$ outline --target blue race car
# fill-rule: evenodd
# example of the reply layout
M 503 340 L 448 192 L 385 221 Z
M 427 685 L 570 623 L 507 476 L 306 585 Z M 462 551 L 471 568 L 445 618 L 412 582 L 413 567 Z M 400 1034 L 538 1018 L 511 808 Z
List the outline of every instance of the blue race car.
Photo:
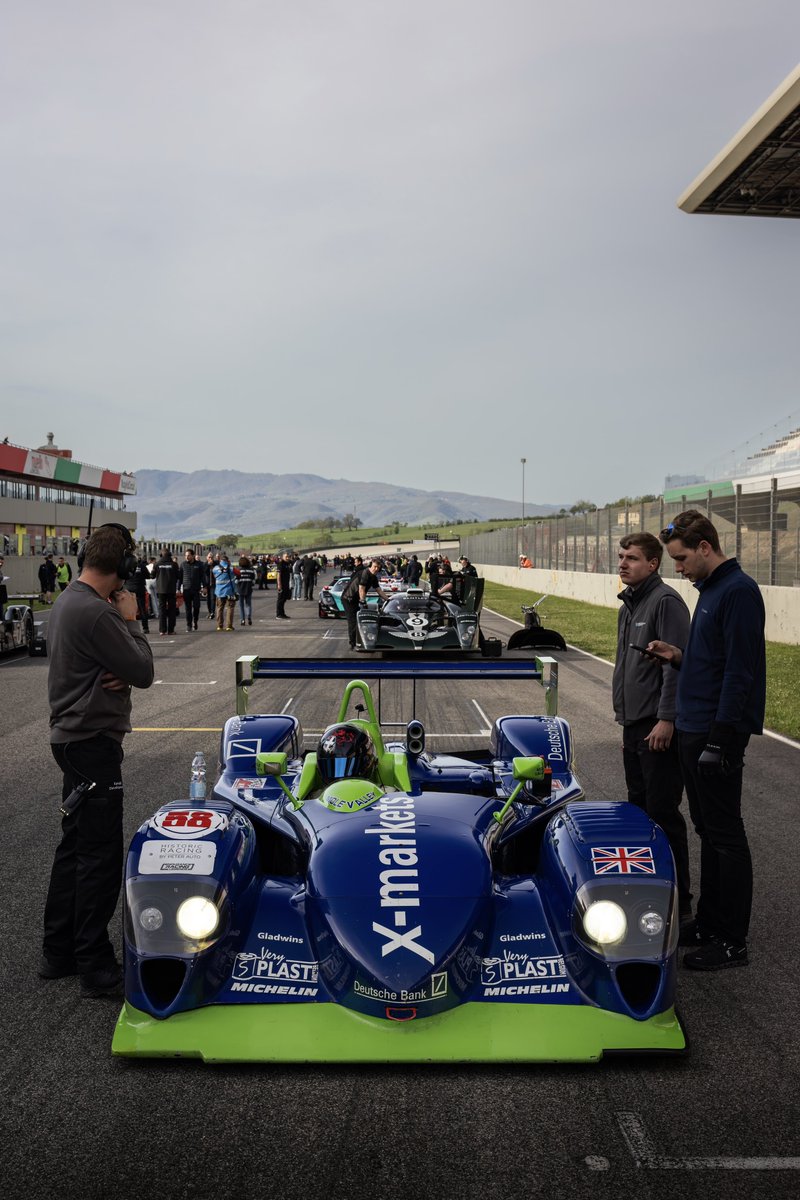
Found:
M 132 1056 L 189 1056 L 211 1061 L 590 1061 L 610 1051 L 680 1052 L 686 1043 L 674 1009 L 677 921 L 674 863 L 665 835 L 641 810 L 626 803 L 587 800 L 573 772 L 570 727 L 556 715 L 557 669 L 551 661 L 457 659 L 446 657 L 369 663 L 380 688 L 393 678 L 419 680 L 544 680 L 547 715 L 508 715 L 495 721 L 485 751 L 434 753 L 427 749 L 425 729 L 413 713 L 401 739 L 389 741 L 367 682 L 349 679 L 334 719 L 311 753 L 303 753 L 303 729 L 294 715 L 247 715 L 247 696 L 256 678 L 347 678 L 351 669 L 345 661 L 277 662 L 245 657 L 237 663 L 237 715 L 226 721 L 221 742 L 221 773 L 209 798 L 168 802 L 138 830 L 128 851 L 125 886 L 125 1003 L 114 1034 L 113 1053 Z
M 344 575 L 320 588 L 318 592 L 318 614 L 321 619 L 345 619 L 346 615 L 342 598 L 342 594 L 352 575 Z M 367 603 L 370 608 L 377 608 L 379 598 L 375 592 L 371 591 L 367 598 Z

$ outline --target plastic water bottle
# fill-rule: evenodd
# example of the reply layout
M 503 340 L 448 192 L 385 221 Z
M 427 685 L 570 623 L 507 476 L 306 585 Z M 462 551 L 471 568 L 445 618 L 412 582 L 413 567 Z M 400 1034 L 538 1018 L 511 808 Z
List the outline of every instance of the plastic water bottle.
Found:
M 190 800 L 203 800 L 206 795 L 206 764 L 203 752 L 197 752 L 192 760 L 191 769 Z

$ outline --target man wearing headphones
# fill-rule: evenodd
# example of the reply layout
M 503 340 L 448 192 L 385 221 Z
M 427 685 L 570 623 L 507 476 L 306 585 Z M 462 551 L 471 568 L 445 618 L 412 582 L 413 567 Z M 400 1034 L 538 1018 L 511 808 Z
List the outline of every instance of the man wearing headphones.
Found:
M 119 899 L 123 848 L 122 821 L 123 786 L 121 772 L 123 736 L 131 730 L 131 687 L 148 688 L 154 680 L 151 648 L 136 618 L 136 596 L 121 586 L 137 568 L 134 542 L 125 526 L 110 524 L 98 528 L 78 554 L 79 578 L 68 586 L 55 607 L 48 626 L 50 727 L 51 750 L 62 772 L 62 838 L 55 854 L 44 914 L 43 956 L 38 974 L 46 980 L 79 974 L 82 996 L 91 998 L 120 993 L 123 972 L 116 960 L 107 929 Z

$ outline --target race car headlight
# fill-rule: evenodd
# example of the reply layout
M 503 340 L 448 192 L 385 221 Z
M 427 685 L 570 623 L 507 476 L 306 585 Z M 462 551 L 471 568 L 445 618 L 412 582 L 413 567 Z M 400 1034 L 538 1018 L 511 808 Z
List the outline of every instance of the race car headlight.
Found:
M 182 935 L 188 939 L 199 941 L 207 938 L 213 934 L 219 923 L 219 911 L 214 903 L 202 896 L 192 896 L 181 903 L 176 914 L 176 923 Z
M 602 946 L 614 946 L 623 941 L 627 932 L 627 919 L 622 907 L 613 901 L 605 900 L 598 900 L 590 903 L 583 914 L 583 924 L 587 937 L 596 944 Z
M 144 931 L 151 933 L 160 929 L 163 924 L 163 913 L 159 908 L 152 906 L 143 909 L 139 915 L 139 923 Z

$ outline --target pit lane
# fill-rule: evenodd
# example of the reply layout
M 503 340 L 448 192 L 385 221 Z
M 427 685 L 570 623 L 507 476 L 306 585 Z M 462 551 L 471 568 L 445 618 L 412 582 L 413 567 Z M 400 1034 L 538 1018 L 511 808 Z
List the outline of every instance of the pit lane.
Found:
M 56 838 L 58 774 L 47 747 L 46 660 L 19 658 L 5 664 L 2 680 L 2 953 L 0 976 L 4 1030 L 2 1130 L 6 1195 L 100 1198 L 253 1196 L 305 1200 L 373 1200 L 451 1195 L 516 1200 L 533 1196 L 672 1196 L 677 1184 L 686 1196 L 795 1196 L 798 1172 L 784 1163 L 798 1156 L 796 985 L 799 963 L 794 895 L 799 842 L 795 801 L 798 752 L 770 739 L 755 739 L 748 753 L 744 803 L 755 863 L 756 895 L 749 968 L 706 976 L 680 972 L 678 1002 L 692 1050 L 683 1060 L 615 1059 L 594 1067 L 205 1067 L 197 1062 L 122 1062 L 109 1055 L 117 1003 L 79 1001 L 76 980 L 42 982 L 36 976 L 42 907 Z M 234 660 L 240 653 L 338 656 L 352 660 L 355 676 L 368 675 L 368 657 L 348 653 L 344 624 L 319 621 L 315 603 L 291 602 L 289 623 L 274 621 L 275 591 L 254 594 L 254 626 L 220 635 L 203 619 L 199 632 L 152 639 L 159 685 L 134 696 L 134 732 L 126 741 L 126 830 L 129 835 L 164 800 L 186 795 L 192 754 L 199 748 L 215 763 L 219 730 L 234 706 Z M 573 723 L 577 770 L 588 795 L 609 799 L 623 796 L 620 738 L 610 714 L 610 667 L 569 651 L 561 655 L 560 712 Z M 541 705 L 541 689 L 517 695 L 501 682 L 480 687 L 440 688 L 421 715 L 431 737 L 466 729 L 465 746 L 479 743 L 488 718 Z M 249 709 L 299 713 L 310 738 L 334 718 L 341 682 L 281 681 L 256 683 Z M 513 623 L 487 613 L 484 632 L 506 639 Z M 624 1129 L 646 1131 L 635 1156 Z M 402 690 L 388 719 L 406 720 Z M 698 870 L 695 836 L 690 834 L 695 878 Z M 111 932 L 120 946 L 119 914 Z

